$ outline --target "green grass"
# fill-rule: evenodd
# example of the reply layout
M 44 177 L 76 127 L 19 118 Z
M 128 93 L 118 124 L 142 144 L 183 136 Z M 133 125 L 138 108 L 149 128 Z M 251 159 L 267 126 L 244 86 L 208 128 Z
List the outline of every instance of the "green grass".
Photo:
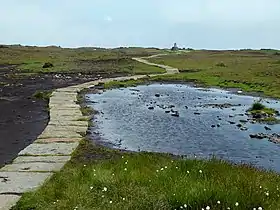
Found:
M 276 50 L 263 50 L 255 51 L 251 50 L 229 51 L 206 51 L 202 50 L 200 51 L 194 51 L 177 55 L 169 55 L 150 59 L 150 61 L 161 64 L 163 64 L 178 68 L 181 73 L 177 75 L 160 76 L 160 78 L 158 79 L 167 80 L 192 81 L 209 86 L 229 87 L 238 88 L 248 92 L 259 92 L 271 97 L 280 97 L 280 70 L 279 55 L 275 55 Z
M 41 99 L 46 101 L 50 101 L 49 100 L 52 94 L 52 91 L 36 91 L 33 95 L 34 98 Z
M 251 167 L 243 165 L 236 166 L 216 159 L 207 160 L 184 159 L 165 154 L 147 153 L 124 153 L 91 144 L 89 141 L 83 141 L 70 162 L 61 171 L 57 173 L 41 188 L 34 192 L 25 193 L 14 209 L 15 210 L 43 209 L 47 210 L 70 209 L 105 209 L 161 209 L 179 209 L 187 204 L 187 209 L 193 209 L 200 210 L 208 206 L 216 210 L 229 208 L 242 210 L 256 208 L 260 206 L 264 209 L 280 209 L 279 187 L 280 176 L 272 172 L 259 171 Z M 239 205 L 235 207 L 237 201 Z
M 18 72 L 23 73 L 70 73 L 81 72 L 91 74 L 91 73 L 100 74 L 136 74 L 159 73 L 165 72 L 160 68 L 139 63 L 130 58 L 135 57 L 147 56 L 165 52 L 166 51 L 154 48 L 119 48 L 113 49 L 91 48 L 81 48 L 73 49 L 54 47 L 38 47 L 8 46 L 5 48 L 0 48 L 0 64 L 16 64 Z M 51 62 L 55 67 L 49 68 L 42 68 L 45 62 Z
M 255 102 L 257 103 L 254 103 L 250 109 L 250 111 L 258 110 L 262 110 L 266 108 L 265 105 L 264 105 L 259 102 Z

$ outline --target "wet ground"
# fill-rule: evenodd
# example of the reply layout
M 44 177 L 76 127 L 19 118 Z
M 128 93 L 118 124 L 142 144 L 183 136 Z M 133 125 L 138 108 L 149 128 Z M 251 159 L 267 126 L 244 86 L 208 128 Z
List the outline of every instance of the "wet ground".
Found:
M 249 134 L 262 133 L 280 133 L 280 124 L 270 125 L 246 122 L 249 118 L 245 114 L 247 109 L 259 98 L 251 96 L 238 95 L 227 91 L 216 89 L 207 89 L 197 88 L 186 85 L 164 84 L 165 85 L 155 84 L 146 86 L 139 86 L 135 88 L 128 88 L 109 90 L 101 94 L 89 94 L 86 96 L 89 105 L 100 113 L 96 116 L 94 120 L 95 127 L 91 128 L 92 138 L 99 141 L 101 144 L 116 148 L 137 151 L 146 151 L 165 152 L 182 155 L 194 155 L 204 158 L 208 158 L 212 156 L 240 163 L 240 162 L 275 170 L 280 172 L 280 165 L 278 164 L 280 160 L 280 144 L 274 144 L 266 139 L 260 140 L 250 138 Z M 262 102 L 267 106 L 280 110 L 280 105 L 277 100 L 266 99 Z

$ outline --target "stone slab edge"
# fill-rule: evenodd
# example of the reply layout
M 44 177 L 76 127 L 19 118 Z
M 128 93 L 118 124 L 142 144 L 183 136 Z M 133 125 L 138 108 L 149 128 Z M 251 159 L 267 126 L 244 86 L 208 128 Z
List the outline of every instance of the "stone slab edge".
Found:
M 135 80 L 147 77 L 157 76 L 160 74 L 156 74 L 152 75 L 140 75 L 125 77 L 110 78 L 97 80 L 78 85 L 76 85 L 58 89 L 54 91 L 50 99 L 49 107 L 51 107 L 50 112 L 50 116 L 53 113 L 60 114 L 60 110 L 64 110 L 75 111 L 80 117 L 80 107 L 76 103 L 77 93 L 84 89 L 91 87 L 100 83 L 104 83 L 112 81 L 123 81 L 132 79 Z M 12 164 L 5 166 L 1 169 L 2 173 L 11 173 L 9 170 L 16 170 L 12 173 L 31 173 L 33 172 L 21 172 L 19 165 L 30 165 L 36 168 L 36 164 L 40 164 L 44 163 L 50 168 L 51 164 L 53 164 L 57 171 L 58 170 L 63 167 L 68 160 L 70 160 L 71 154 L 64 156 L 57 156 L 57 154 L 49 156 L 44 156 L 44 154 L 36 154 L 39 156 L 29 156 L 23 152 L 26 148 L 20 152 L 18 158 L 16 158 Z M 74 137 L 66 138 L 57 138 L 58 136 L 60 137 L 61 133 L 57 134 L 54 129 L 53 134 L 47 138 L 43 140 L 38 138 L 33 144 L 46 144 L 69 143 L 79 142 L 82 138 L 78 135 Z M 20 198 L 20 196 L 16 194 L 2 195 L 0 193 L 0 210 L 7 210 L 13 207 Z M 178 69 L 168 66 L 152 63 L 148 61 L 143 58 L 132 58 L 137 61 L 148 65 L 157 66 L 166 70 L 166 74 L 170 74 L 179 73 Z M 48 127 L 55 125 L 59 127 L 63 126 L 63 129 L 67 128 L 67 126 L 71 126 L 75 125 L 76 120 L 73 120 L 72 123 L 60 125 L 60 122 L 56 120 L 52 121 L 52 118 L 45 129 L 45 130 L 49 130 Z M 73 147 L 73 150 L 77 148 L 78 143 Z M 40 185 L 44 182 L 40 183 L 36 188 L 41 186 Z M 20 154 L 25 154 L 25 156 L 20 156 Z M 25 189 L 23 193 L 29 191 Z M 13 186 L 14 188 L 19 187 L 17 186 Z M 66 117 L 62 115 L 61 118 Z M 47 177 L 43 180 L 46 181 Z M 28 147 L 32 147 L 32 143 L 31 145 Z M 7 171 L 4 169 L 7 168 Z M 58 167 L 56 167 L 58 163 Z

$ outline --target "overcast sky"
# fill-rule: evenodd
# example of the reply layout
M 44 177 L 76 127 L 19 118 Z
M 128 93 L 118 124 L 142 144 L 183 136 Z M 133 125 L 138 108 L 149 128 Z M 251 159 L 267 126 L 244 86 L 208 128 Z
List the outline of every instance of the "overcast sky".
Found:
M 59 45 L 65 47 L 92 46 L 110 47 L 125 46 L 138 46 L 169 47 L 176 41 L 180 47 L 189 47 L 202 49 L 259 48 L 275 48 L 280 49 L 280 0 L 0 0 L 0 43 L 5 44 L 42 45 Z

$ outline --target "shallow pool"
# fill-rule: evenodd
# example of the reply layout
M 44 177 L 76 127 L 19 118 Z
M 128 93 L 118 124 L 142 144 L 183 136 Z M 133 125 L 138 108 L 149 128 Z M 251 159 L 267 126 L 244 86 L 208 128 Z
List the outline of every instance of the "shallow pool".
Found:
M 265 139 L 261 140 L 251 139 L 249 135 L 261 132 L 264 133 L 280 133 L 280 125 L 267 125 L 271 130 L 265 130 L 265 124 L 240 123 L 240 120 L 247 120 L 248 116 L 244 115 L 247 109 L 259 98 L 250 96 L 239 95 L 222 90 L 216 89 L 205 89 L 192 87 L 187 85 L 169 84 L 154 84 L 146 86 L 145 85 L 134 88 L 128 88 L 108 90 L 101 94 L 86 94 L 87 103 L 99 112 L 94 119 L 95 126 L 91 128 L 92 138 L 103 144 L 111 147 L 136 151 L 145 151 L 166 152 L 181 155 L 195 155 L 199 157 L 206 158 L 214 156 L 240 163 L 240 162 L 275 170 L 280 172 L 280 145 L 272 143 Z M 280 105 L 278 101 L 265 99 L 263 103 L 268 106 L 280 110 Z M 216 107 L 208 104 L 231 104 L 225 108 Z M 240 124 L 248 130 L 240 130 L 237 124 Z

